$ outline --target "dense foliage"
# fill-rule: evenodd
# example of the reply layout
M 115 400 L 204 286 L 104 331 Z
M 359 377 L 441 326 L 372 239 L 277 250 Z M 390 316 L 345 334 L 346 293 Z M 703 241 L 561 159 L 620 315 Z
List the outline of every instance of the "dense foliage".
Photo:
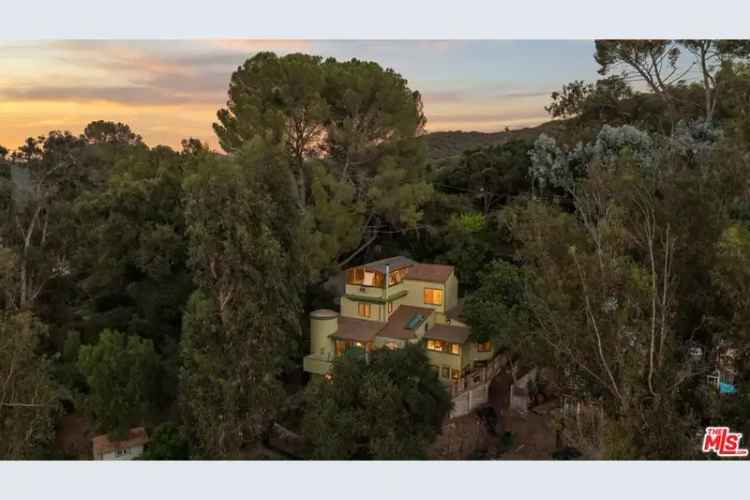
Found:
M 365 357 L 362 351 L 354 349 L 335 361 L 330 380 L 322 379 L 310 384 L 306 394 L 307 410 L 304 417 L 304 433 L 311 446 L 311 457 L 319 459 L 424 459 L 426 449 L 440 431 L 441 425 L 451 406 L 450 398 L 436 371 L 431 368 L 424 350 L 420 345 L 412 344 L 402 349 L 392 350 L 384 348 L 373 351 Z
M 750 71 L 747 42 L 710 40 L 597 40 L 595 59 L 603 79 L 593 82 L 573 81 L 552 94 L 548 110 L 553 120 L 536 128 L 490 134 L 450 132 L 426 135 L 421 96 L 395 71 L 361 60 L 339 61 L 302 54 L 256 53 L 231 75 L 226 105 L 213 125 L 225 154 L 214 153 L 197 139 L 185 139 L 179 152 L 165 146 L 149 147 L 127 124 L 96 120 L 78 136 L 61 130 L 27 140 L 13 151 L 0 147 L 0 458 L 49 457 L 62 410 L 89 415 L 93 428 L 116 435 L 135 425 L 147 425 L 153 441 L 145 459 L 230 458 L 249 456 L 305 383 L 300 364 L 307 347 L 305 313 L 317 307 L 335 307 L 329 280 L 349 265 L 394 255 L 455 265 L 473 341 L 490 341 L 526 364 L 546 367 L 555 374 L 555 394 L 600 409 L 598 426 L 579 429 L 575 445 L 599 456 L 626 458 L 693 458 L 696 432 L 709 423 L 729 425 L 749 434 L 750 293 Z M 423 458 L 451 405 L 446 392 L 416 345 L 400 351 L 374 351 L 367 359 L 354 353 L 336 361 L 332 379 L 310 382 L 301 425 L 311 456 L 321 458 Z M 720 395 L 705 378 L 717 370 L 738 389 L 735 395 Z

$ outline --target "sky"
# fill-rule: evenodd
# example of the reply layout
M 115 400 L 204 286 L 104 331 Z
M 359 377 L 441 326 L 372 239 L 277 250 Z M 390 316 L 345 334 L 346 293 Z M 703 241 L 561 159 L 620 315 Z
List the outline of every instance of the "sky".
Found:
M 124 121 L 150 145 L 164 144 L 177 147 L 184 137 L 197 137 L 218 150 L 218 143 L 212 129 L 217 110 L 225 105 L 229 79 L 233 71 L 246 59 L 261 50 L 270 50 L 280 54 L 303 52 L 345 60 L 352 58 L 371 60 L 396 71 L 408 80 L 410 88 L 422 92 L 428 131 L 457 130 L 490 132 L 536 125 L 549 119 L 543 107 L 549 103 L 551 92 L 576 79 L 592 81 L 597 78 L 593 41 L 424 40 L 387 41 L 202 39 L 198 40 L 77 40 L 0 42 L 0 145 L 14 150 L 26 137 L 42 135 L 52 130 L 68 130 L 78 135 L 91 120 Z

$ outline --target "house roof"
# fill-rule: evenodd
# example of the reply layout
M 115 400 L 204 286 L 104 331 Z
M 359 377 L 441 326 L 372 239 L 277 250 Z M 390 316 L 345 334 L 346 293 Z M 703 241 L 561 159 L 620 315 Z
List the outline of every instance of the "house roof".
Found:
M 369 270 L 384 273 L 386 272 L 386 266 L 389 266 L 389 271 L 393 271 L 399 269 L 415 265 L 416 262 L 404 256 L 397 256 L 379 260 L 364 264 L 364 266 L 355 266 L 355 268 L 363 267 Z
M 440 324 L 437 324 L 425 332 L 425 338 L 441 340 L 448 342 L 463 344 L 468 338 L 470 333 L 470 329 L 465 327 L 452 326 Z
M 338 329 L 330 336 L 337 339 L 358 341 L 361 342 L 368 342 L 374 339 L 375 335 L 383 328 L 384 323 L 380 322 L 346 317 L 340 317 L 338 320 Z
M 93 438 L 93 451 L 95 456 L 98 454 L 109 453 L 117 449 L 125 449 L 137 446 L 145 445 L 149 440 L 148 436 L 144 427 L 138 427 L 128 430 L 128 438 L 117 441 L 111 441 L 109 435 L 109 434 L 100 435 Z
M 454 271 L 454 267 L 449 265 L 435 264 L 429 264 L 417 263 L 408 269 L 405 279 L 438 283 L 445 283 Z
M 378 334 L 379 337 L 385 337 L 395 339 L 411 339 L 415 337 L 415 331 L 433 312 L 432 308 L 427 308 L 404 305 L 400 305 L 390 317 L 384 328 Z

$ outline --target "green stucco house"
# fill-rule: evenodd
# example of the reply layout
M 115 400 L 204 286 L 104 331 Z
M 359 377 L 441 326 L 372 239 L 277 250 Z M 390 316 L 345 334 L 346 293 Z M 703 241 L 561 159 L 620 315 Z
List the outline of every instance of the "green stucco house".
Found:
M 458 282 L 453 266 L 417 263 L 403 256 L 398 256 L 373 262 L 346 270 L 345 294 L 341 298 L 340 313 L 329 309 L 317 310 L 311 313 L 311 352 L 304 359 L 304 370 L 315 376 L 324 376 L 330 371 L 332 361 L 353 346 L 368 350 L 383 347 L 395 349 L 402 347 L 408 342 L 414 343 L 421 342 L 425 347 L 431 364 L 441 380 L 450 386 L 452 395 L 456 396 L 477 385 L 471 382 L 487 381 L 487 371 L 496 359 L 497 349 L 489 343 L 479 344 L 470 340 L 470 328 L 461 320 L 461 306 L 458 300 Z

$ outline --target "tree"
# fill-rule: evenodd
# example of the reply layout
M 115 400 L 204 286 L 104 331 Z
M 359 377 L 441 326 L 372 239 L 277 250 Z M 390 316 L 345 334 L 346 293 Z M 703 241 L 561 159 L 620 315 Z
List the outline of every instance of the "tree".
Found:
M 118 158 L 106 182 L 100 189 L 88 191 L 75 201 L 75 214 L 84 230 L 72 259 L 81 296 L 82 318 L 73 326 L 91 338 L 104 328 L 111 328 L 152 339 L 161 352 L 179 340 L 182 309 L 193 289 L 192 279 L 187 266 L 187 254 L 182 183 L 188 166 L 196 158 L 190 153 L 180 154 L 166 147 L 136 148 Z
M 257 443 L 283 400 L 284 392 L 279 377 L 300 337 L 300 298 L 305 273 L 300 252 L 299 219 L 295 217 L 295 201 L 284 162 L 277 149 L 256 143 L 233 157 L 206 156 L 200 159 L 185 182 L 187 232 L 189 239 L 189 260 L 197 290 L 190 298 L 184 316 L 180 355 L 181 361 L 179 395 L 182 417 L 191 433 L 196 452 L 208 457 L 236 457 L 245 446 Z
M 142 137 L 134 133 L 127 124 L 99 120 L 90 123 L 85 127 L 83 136 L 91 144 L 125 145 L 129 145 L 133 146 L 142 144 Z
M 55 417 L 58 410 L 59 387 L 52 381 L 50 360 L 36 352 L 40 338 L 45 334 L 45 327 L 28 312 L 14 313 L 0 309 L 0 437 L 0 460 L 16 460 L 34 458 L 53 440 Z
M 311 238 L 329 243 L 311 260 L 320 262 L 318 269 L 328 270 L 351 261 L 374 242 L 381 234 L 415 228 L 422 216 L 420 208 L 430 197 L 433 189 L 424 179 L 425 158 L 423 144 L 418 139 L 425 122 L 419 94 L 410 90 L 402 77 L 391 70 L 383 70 L 378 64 L 354 60 L 343 62 L 298 54 L 291 54 L 280 58 L 270 53 L 259 53 L 249 60 L 231 76 L 227 108 L 220 110 L 214 128 L 224 149 L 231 153 L 254 141 L 279 148 L 290 173 L 289 182 L 293 186 L 298 210 L 307 221 L 306 226 Z M 334 222 L 329 219 L 333 212 L 337 217 Z
M 626 82 L 639 81 L 645 82 L 649 89 L 666 103 L 671 115 L 675 110 L 674 97 L 671 92 L 673 86 L 679 82 L 687 75 L 691 68 L 682 69 L 677 66 L 680 55 L 680 48 L 674 40 L 597 40 L 595 44 L 596 50 L 594 58 L 600 66 L 599 73 L 605 75 L 617 69 L 622 69 L 621 75 Z
M 12 155 L 11 198 L 4 203 L 3 211 L 7 211 L 7 217 L 0 219 L 0 236 L 5 246 L 13 250 L 17 257 L 17 278 L 13 283 L 13 289 L 7 296 L 12 306 L 24 309 L 33 307 L 48 284 L 55 278 L 67 276 L 70 272 L 68 260 L 76 234 L 74 220 L 71 213 L 73 199 L 77 196 L 85 174 L 82 167 L 81 154 L 84 142 L 68 133 L 52 132 L 47 137 L 31 138 Z
M 472 340 L 479 343 L 490 341 L 495 345 L 516 353 L 523 349 L 524 337 L 530 330 L 530 320 L 526 294 L 526 279 L 523 269 L 502 260 L 497 260 L 492 262 L 480 276 L 480 287 L 467 297 L 464 304 L 463 316 L 471 328 Z
M 550 168 L 557 185 L 569 195 L 571 206 L 564 210 L 543 198 L 521 204 L 507 215 L 511 233 L 518 245 L 517 260 L 524 263 L 528 279 L 527 295 L 535 342 L 553 356 L 570 393 L 583 400 L 601 400 L 606 418 L 604 447 L 611 457 L 686 457 L 692 455 L 686 440 L 702 407 L 692 396 L 700 386 L 701 370 L 687 360 L 687 346 L 696 341 L 712 352 L 716 326 L 713 316 L 725 308 L 742 310 L 741 303 L 719 306 L 711 299 L 711 274 L 720 269 L 716 247 L 739 201 L 747 197 L 746 175 L 747 163 L 740 151 L 714 136 L 705 127 L 678 127 L 672 137 L 647 139 L 641 132 L 610 129 L 593 147 L 581 146 L 582 155 L 572 169 L 557 153 L 539 154 Z
M 715 114 L 720 95 L 724 86 L 723 75 L 721 69 L 738 59 L 743 59 L 750 55 L 750 42 L 739 40 L 715 40 L 706 39 L 702 40 L 680 40 L 679 44 L 694 56 L 695 62 L 700 71 L 705 99 L 705 122 L 711 123 Z
M 148 445 L 142 457 L 145 460 L 188 460 L 190 457 L 190 444 L 182 429 L 169 421 L 158 426 L 151 435 Z
M 369 353 L 369 361 L 359 352 L 353 351 L 334 361 L 331 380 L 323 379 L 313 383 L 307 388 L 303 432 L 311 446 L 311 457 L 319 459 L 424 459 L 428 447 L 440 432 L 441 426 L 451 407 L 449 394 L 436 373 L 430 366 L 423 347 L 417 344 L 409 344 L 403 349 L 391 350 L 383 348 Z
M 441 191 L 452 193 L 463 193 L 474 199 L 476 208 L 486 216 L 520 193 L 527 192 L 529 188 L 528 177 L 530 162 L 528 154 L 533 145 L 530 141 L 516 139 L 500 145 L 468 150 L 464 152 L 458 164 L 451 168 L 445 168 L 437 174 L 436 182 Z
M 593 120 L 614 125 L 613 121 L 618 120 L 624 111 L 626 101 L 635 97 L 632 89 L 622 77 L 617 75 L 613 75 L 590 84 L 578 80 L 564 85 L 561 91 L 556 91 L 551 94 L 552 103 L 544 108 L 554 118 L 579 118 L 583 120 Z
M 495 257 L 497 233 L 493 220 L 480 213 L 472 212 L 451 215 L 444 233 L 447 241 L 447 250 L 441 258 L 456 266 L 461 285 L 466 290 L 472 290 L 478 286 L 479 274 L 488 261 Z
M 155 389 L 154 381 L 158 380 L 160 359 L 154 350 L 153 341 L 111 330 L 103 330 L 96 345 L 81 346 L 79 352 L 79 368 L 84 375 L 90 391 L 88 399 L 99 426 L 103 431 L 110 432 L 116 436 L 126 435 L 131 426 L 142 423 L 153 411 L 158 393 Z

